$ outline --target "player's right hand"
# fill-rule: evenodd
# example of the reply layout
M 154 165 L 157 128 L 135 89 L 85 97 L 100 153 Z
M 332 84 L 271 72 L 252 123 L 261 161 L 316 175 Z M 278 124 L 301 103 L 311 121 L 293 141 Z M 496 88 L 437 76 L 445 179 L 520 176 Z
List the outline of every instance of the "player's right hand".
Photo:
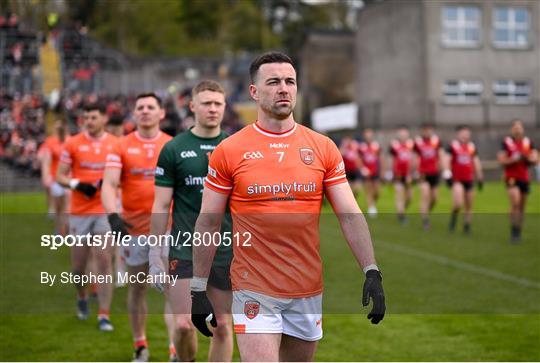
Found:
M 89 197 L 93 197 L 96 194 L 97 190 L 96 186 L 93 186 L 95 185 L 88 183 L 80 182 L 76 185 L 75 190 L 81 191 L 80 192 Z
M 123 235 L 128 235 L 129 233 L 128 228 L 132 228 L 133 226 L 122 219 L 118 213 L 112 213 L 108 215 L 108 220 L 112 231 L 120 233 Z
M 372 269 L 366 272 L 366 279 L 363 288 L 363 294 L 362 301 L 364 307 L 369 305 L 370 297 L 373 301 L 373 307 L 371 311 L 366 317 L 371 321 L 372 324 L 378 324 L 384 317 L 386 309 L 385 302 L 385 297 L 382 285 L 382 276 L 379 270 Z
M 197 329 L 204 335 L 208 337 L 212 337 L 213 333 L 209 329 L 207 325 L 207 319 L 211 318 L 210 319 L 210 323 L 213 327 L 217 327 L 217 322 L 212 305 L 207 296 L 206 291 L 193 291 L 192 289 L 191 293 L 192 303 L 191 314 L 191 318 L 192 322 Z
M 477 186 L 479 192 L 480 190 L 480 193 L 483 189 L 483 180 L 479 180 L 477 182 Z

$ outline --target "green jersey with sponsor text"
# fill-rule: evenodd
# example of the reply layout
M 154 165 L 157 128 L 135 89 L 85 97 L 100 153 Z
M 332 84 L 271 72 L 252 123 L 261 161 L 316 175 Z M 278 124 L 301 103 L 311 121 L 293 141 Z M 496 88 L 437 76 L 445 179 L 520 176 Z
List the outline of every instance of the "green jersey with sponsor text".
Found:
M 189 130 L 178 135 L 166 144 L 160 153 L 155 174 L 155 186 L 173 188 L 173 227 L 171 233 L 174 239 L 169 251 L 169 258 L 178 258 L 184 260 L 192 260 L 193 231 L 201 206 L 204 181 L 208 171 L 208 165 L 209 155 L 221 141 L 225 139 L 228 135 L 222 131 L 216 138 L 202 138 L 195 135 Z M 219 245 L 214 260 L 214 265 L 219 266 L 229 265 L 232 258 L 232 248 L 219 243 L 220 236 L 213 236 L 213 242 Z M 223 220 L 222 224 L 221 237 L 225 231 L 231 233 L 232 223 L 228 214 Z

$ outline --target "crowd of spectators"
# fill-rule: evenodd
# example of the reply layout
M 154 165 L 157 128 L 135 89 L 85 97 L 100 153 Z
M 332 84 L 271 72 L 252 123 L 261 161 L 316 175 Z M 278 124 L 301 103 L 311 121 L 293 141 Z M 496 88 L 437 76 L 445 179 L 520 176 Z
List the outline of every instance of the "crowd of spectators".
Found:
M 28 175 L 39 175 L 39 166 L 37 155 L 39 147 L 46 137 L 46 119 L 45 115 L 48 109 L 66 120 L 70 134 L 74 134 L 79 132 L 83 123 L 82 114 L 84 105 L 88 103 L 99 103 L 104 105 L 109 119 L 108 124 L 111 130 L 120 130 L 118 134 L 126 134 L 135 128 L 131 114 L 135 102 L 136 94 L 125 95 L 85 94 L 81 92 L 73 92 L 62 95 L 51 106 L 40 94 L 10 94 L 4 89 L 0 89 L 0 157 L 5 162 Z M 161 125 L 163 131 L 173 136 L 191 127 L 194 123 L 193 114 L 189 109 L 190 91 L 186 90 L 175 95 L 161 94 L 165 110 L 165 117 Z M 231 106 L 227 106 L 222 126 L 227 133 L 234 133 L 243 126 L 240 117 Z
M 35 78 L 34 73 L 39 62 L 39 42 L 36 33 L 20 23 L 16 14 L 8 12 L 0 14 L 0 83 L 12 93 L 17 92 L 30 93 L 34 87 L 33 83 Z

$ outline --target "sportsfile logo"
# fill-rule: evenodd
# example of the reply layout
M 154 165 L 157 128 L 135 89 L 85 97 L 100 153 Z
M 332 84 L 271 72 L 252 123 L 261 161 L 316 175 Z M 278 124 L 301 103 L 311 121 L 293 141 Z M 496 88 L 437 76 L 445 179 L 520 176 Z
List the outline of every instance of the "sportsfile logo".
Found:
M 197 153 L 196 152 L 192 150 L 187 150 L 189 151 L 182 151 L 180 154 L 181 158 L 192 158 L 197 157 Z
M 243 158 L 247 160 L 254 159 L 262 159 L 264 158 L 263 154 L 259 151 L 249 151 L 243 154 Z

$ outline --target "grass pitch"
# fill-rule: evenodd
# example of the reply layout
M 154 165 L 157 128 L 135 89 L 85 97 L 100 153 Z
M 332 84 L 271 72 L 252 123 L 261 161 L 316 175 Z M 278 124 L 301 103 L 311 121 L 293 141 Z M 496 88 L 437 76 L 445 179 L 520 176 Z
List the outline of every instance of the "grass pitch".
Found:
M 464 236 L 460 229 L 450 234 L 447 228 L 450 199 L 447 188 L 441 188 L 441 196 L 432 218 L 432 230 L 422 231 L 418 214 L 418 192 L 411 207 L 408 226 L 399 226 L 393 211 L 393 196 L 390 185 L 383 187 L 379 204 L 379 217 L 368 220 L 374 241 L 378 262 L 383 271 L 388 314 L 379 325 L 373 327 L 365 317 L 368 311 L 360 302 L 363 275 L 355 263 L 339 229 L 339 225 L 326 205 L 321 220 L 321 246 L 325 275 L 324 316 L 324 336 L 319 345 L 316 360 L 325 361 L 540 361 L 540 196 L 538 184 L 534 185 L 530 196 L 522 244 L 509 245 L 508 204 L 503 184 L 489 182 L 482 193 L 477 193 L 472 236 Z M 52 234 L 52 222 L 47 218 L 43 195 L 38 193 L 1 195 L 0 254 L 0 361 L 125 361 L 131 359 L 131 339 L 128 321 L 125 311 L 126 289 L 116 289 L 112 311 L 114 333 L 102 333 L 97 330 L 95 316 L 96 306 L 92 305 L 93 316 L 86 322 L 77 321 L 74 314 L 74 289 L 67 285 L 43 286 L 39 283 L 39 271 L 59 272 L 69 270 L 69 251 L 65 248 L 53 252 L 39 246 L 40 234 Z M 147 326 L 152 360 L 166 360 L 168 342 L 161 311 L 162 297 L 154 291 L 149 291 L 150 313 Z M 200 335 L 197 361 L 206 360 L 208 340 Z M 234 358 L 239 359 L 237 349 Z

